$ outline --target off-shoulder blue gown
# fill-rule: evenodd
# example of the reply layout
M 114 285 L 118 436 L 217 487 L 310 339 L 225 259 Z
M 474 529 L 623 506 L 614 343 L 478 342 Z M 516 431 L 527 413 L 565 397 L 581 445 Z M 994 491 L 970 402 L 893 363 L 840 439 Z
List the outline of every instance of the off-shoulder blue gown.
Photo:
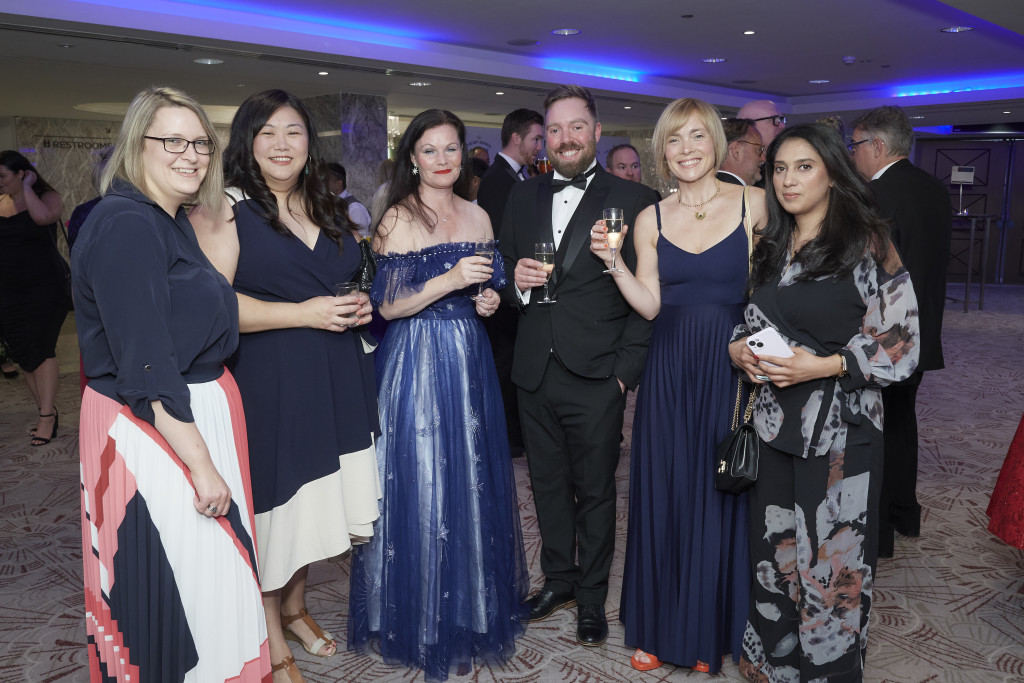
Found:
M 514 652 L 514 641 L 523 631 L 521 607 L 528 585 L 515 489 L 500 390 L 487 336 L 471 299 L 476 286 L 449 294 L 412 316 L 392 321 L 376 355 L 381 436 L 376 449 L 384 498 L 371 542 L 353 551 L 348 639 L 350 648 L 361 648 L 376 638 L 384 661 L 422 668 L 428 680 L 445 680 L 452 669 L 465 674 L 473 663 L 503 664 Z M 371 296 L 376 305 L 418 292 L 426 281 L 449 270 L 462 258 L 473 255 L 472 243 L 446 243 L 410 253 L 378 255 L 378 271 Z M 494 274 L 487 286 L 497 289 L 506 286 L 500 253 L 494 252 Z

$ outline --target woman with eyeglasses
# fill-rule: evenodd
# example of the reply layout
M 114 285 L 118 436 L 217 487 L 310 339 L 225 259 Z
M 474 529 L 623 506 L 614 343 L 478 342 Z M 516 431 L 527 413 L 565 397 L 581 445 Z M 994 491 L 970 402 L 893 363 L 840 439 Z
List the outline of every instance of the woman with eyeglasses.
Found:
M 888 226 L 873 207 L 870 190 L 854 168 L 841 138 L 829 126 L 806 124 L 784 130 L 767 149 L 767 221 L 752 257 L 751 298 L 729 347 L 731 359 L 761 388 L 752 419 L 760 440 L 758 480 L 750 495 L 750 544 L 755 580 L 739 670 L 753 681 L 862 681 L 878 545 L 878 510 L 881 479 L 883 410 L 880 387 L 910 376 L 917 364 L 919 329 L 916 299 L 910 278 L 889 238 Z M 786 358 L 756 354 L 746 342 L 749 335 L 768 328 L 777 330 L 794 355 Z
M 89 216 L 73 251 L 72 271 L 78 336 L 88 383 L 82 398 L 80 440 L 85 607 L 91 681 L 264 681 L 270 670 L 253 533 L 254 526 L 245 425 L 238 389 L 223 363 L 238 345 L 237 302 L 231 286 L 203 255 L 183 206 L 197 203 L 218 206 L 222 203 L 221 159 L 212 125 L 196 100 L 173 88 L 152 88 L 138 93 L 129 106 L 114 151 L 100 182 L 103 198 Z
M 0 151 L 0 338 L 5 338 L 12 356 L 21 368 L 35 403 L 37 416 L 31 435 L 30 447 L 44 446 L 57 436 L 58 416 L 55 402 L 58 386 L 59 369 L 56 357 L 56 344 L 67 313 L 65 266 L 57 249 L 56 234 L 62 208 L 61 197 L 35 170 L 24 156 L 16 151 Z

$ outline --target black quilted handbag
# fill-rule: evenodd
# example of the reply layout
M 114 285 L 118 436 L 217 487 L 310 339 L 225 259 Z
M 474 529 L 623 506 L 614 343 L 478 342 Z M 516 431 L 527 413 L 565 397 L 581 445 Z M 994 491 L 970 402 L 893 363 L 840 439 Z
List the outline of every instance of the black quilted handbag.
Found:
M 739 423 L 743 380 L 739 379 L 735 405 L 731 425 L 731 433 L 719 444 L 714 482 L 714 486 L 718 490 L 734 494 L 739 494 L 751 487 L 757 479 L 759 451 L 759 438 L 753 425 L 750 421 L 757 393 L 757 386 L 751 393 L 743 417 L 743 422 Z

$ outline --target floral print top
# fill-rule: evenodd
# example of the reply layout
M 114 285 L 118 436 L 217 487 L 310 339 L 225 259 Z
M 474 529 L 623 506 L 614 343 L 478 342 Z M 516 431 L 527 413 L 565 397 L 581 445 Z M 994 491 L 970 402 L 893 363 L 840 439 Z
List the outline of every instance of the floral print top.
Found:
M 744 322 L 734 329 L 733 341 L 771 326 L 777 329 L 788 344 L 823 357 L 840 352 L 846 359 L 849 374 L 842 378 L 822 378 L 783 388 L 768 384 L 759 392 L 752 420 L 760 437 L 777 449 L 801 457 L 826 455 L 837 440 L 844 445 L 848 426 L 868 420 L 880 432 L 884 423 L 880 387 L 908 378 L 916 370 L 919 354 L 919 325 L 917 301 L 908 271 L 904 267 L 894 247 L 890 247 L 884 263 L 879 263 L 868 249 L 850 274 L 839 277 L 828 276 L 809 280 L 798 280 L 802 267 L 799 259 L 787 265 L 775 279 L 753 291 L 744 315 Z

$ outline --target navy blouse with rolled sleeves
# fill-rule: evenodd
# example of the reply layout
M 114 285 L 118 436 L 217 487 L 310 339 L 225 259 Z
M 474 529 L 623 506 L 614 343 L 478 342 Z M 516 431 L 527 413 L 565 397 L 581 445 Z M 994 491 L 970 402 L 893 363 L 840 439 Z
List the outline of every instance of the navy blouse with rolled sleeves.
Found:
M 238 341 L 238 301 L 230 285 L 204 255 L 183 209 L 173 218 L 133 186 L 120 181 L 92 211 L 72 252 L 72 278 L 79 342 L 89 387 L 129 407 L 134 415 L 152 424 L 154 417 L 151 401 L 159 400 L 170 415 L 183 422 L 193 422 L 188 384 L 214 380 L 223 373 L 223 362 L 235 351 Z

